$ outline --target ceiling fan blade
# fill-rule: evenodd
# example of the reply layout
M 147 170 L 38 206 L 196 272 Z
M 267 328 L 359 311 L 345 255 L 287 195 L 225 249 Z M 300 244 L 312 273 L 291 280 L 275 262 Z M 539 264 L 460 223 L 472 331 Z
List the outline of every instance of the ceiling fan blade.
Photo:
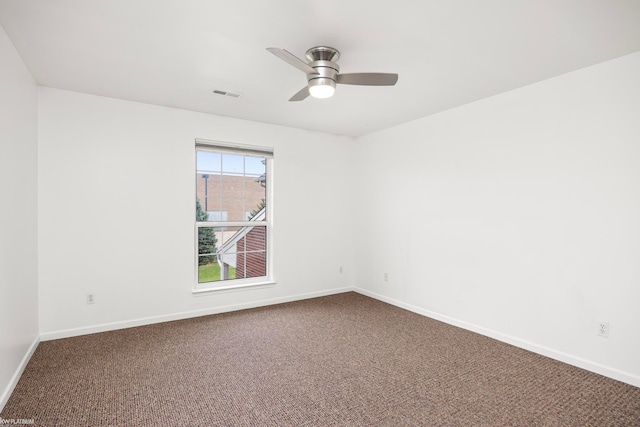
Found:
M 304 88 L 299 91 L 288 100 L 290 101 L 301 101 L 305 99 L 310 95 L 308 86 L 305 86 Z
M 345 74 L 338 74 L 336 82 L 342 84 L 357 85 L 380 86 L 391 86 L 395 85 L 398 79 L 398 75 L 390 73 L 347 73 Z
M 318 72 L 301 59 L 292 54 L 286 50 L 281 48 L 272 48 L 267 48 L 267 50 L 281 59 L 293 66 L 308 74 L 318 74 Z

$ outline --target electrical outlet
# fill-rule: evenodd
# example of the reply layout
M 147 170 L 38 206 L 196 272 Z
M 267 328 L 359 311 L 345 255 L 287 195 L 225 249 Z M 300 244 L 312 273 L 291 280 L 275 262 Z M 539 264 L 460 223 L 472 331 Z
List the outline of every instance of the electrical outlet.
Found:
M 384 281 L 387 282 L 388 280 L 388 273 L 385 272 L 384 275 Z
M 609 336 L 609 323 L 607 322 L 598 322 L 597 325 L 597 335 L 603 337 L 608 338 Z
M 87 293 L 86 296 L 86 304 L 88 305 L 95 304 L 95 294 L 93 293 Z

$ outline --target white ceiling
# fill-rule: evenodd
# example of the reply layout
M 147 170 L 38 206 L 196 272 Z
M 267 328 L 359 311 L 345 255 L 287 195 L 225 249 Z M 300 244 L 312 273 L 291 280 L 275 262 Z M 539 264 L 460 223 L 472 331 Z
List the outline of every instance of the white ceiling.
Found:
M 640 50 L 640 0 L 399 0 L 395 1 L 343 0 L 0 0 L 0 21 L 39 85 L 196 111 L 351 136 L 366 134 Z M 398 72 L 400 81 L 393 87 L 338 86 L 335 96 L 325 100 L 309 98 L 299 103 L 287 100 L 307 83 L 304 74 L 266 51 L 266 47 L 282 47 L 302 58 L 307 48 L 318 45 L 329 45 L 342 51 L 339 63 L 342 72 Z M 238 99 L 212 94 L 213 88 L 243 93 Z

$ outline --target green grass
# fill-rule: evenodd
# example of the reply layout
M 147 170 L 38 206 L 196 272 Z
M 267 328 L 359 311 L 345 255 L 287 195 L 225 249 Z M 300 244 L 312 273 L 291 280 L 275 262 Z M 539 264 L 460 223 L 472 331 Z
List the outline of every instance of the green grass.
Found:
M 200 265 L 198 267 L 198 283 L 217 281 L 221 280 L 220 279 L 220 267 L 218 263 L 214 262 L 215 263 Z M 229 267 L 229 275 L 228 279 L 235 279 L 236 269 L 233 267 Z

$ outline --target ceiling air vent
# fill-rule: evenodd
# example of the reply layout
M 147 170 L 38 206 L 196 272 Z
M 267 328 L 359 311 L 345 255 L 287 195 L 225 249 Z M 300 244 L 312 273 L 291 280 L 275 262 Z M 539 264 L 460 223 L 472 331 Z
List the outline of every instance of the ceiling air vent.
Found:
M 239 93 L 214 89 L 213 92 L 214 94 L 231 97 L 234 98 L 238 98 L 242 95 Z

